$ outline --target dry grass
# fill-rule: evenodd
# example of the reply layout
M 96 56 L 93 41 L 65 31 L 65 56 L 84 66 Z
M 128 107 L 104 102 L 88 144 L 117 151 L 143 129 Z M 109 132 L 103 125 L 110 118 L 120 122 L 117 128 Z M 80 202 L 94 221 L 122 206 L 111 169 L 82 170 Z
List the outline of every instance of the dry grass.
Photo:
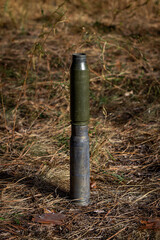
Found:
M 1 17 L 0 24 L 1 34 L 0 83 L 1 91 L 0 134 L 0 152 L 1 164 L 0 183 L 1 187 L 0 236 L 1 240 L 22 239 L 57 239 L 87 240 L 92 239 L 136 239 L 140 240 L 151 239 L 159 240 L 159 231 L 140 229 L 140 220 L 159 217 L 160 187 L 159 183 L 160 127 L 160 86 L 159 82 L 160 70 L 159 64 L 160 46 L 160 5 L 159 1 L 87 1 L 88 0 L 60 1 L 15 1 L 3 0 L 1 6 Z M 87 54 L 90 71 L 90 108 L 91 115 L 89 127 L 90 131 L 90 154 L 92 183 L 96 182 L 96 188 L 91 189 L 91 203 L 87 208 L 74 206 L 69 199 L 69 146 L 70 130 L 69 107 L 69 71 L 71 63 L 71 55 L 75 52 L 83 52 Z M 47 209 L 62 212 L 68 217 L 63 226 L 47 226 L 32 222 L 33 214 L 42 213 Z

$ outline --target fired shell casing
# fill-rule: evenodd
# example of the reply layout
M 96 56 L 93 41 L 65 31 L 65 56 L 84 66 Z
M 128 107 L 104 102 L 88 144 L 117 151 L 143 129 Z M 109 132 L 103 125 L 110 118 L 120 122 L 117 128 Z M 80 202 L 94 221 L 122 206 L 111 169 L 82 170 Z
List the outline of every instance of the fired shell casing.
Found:
M 72 125 L 72 134 L 70 142 L 71 149 L 70 154 L 70 195 L 71 197 L 77 205 L 87 206 L 89 204 L 90 196 L 90 176 L 89 155 L 89 146 L 88 127 L 86 126 L 76 126 Z

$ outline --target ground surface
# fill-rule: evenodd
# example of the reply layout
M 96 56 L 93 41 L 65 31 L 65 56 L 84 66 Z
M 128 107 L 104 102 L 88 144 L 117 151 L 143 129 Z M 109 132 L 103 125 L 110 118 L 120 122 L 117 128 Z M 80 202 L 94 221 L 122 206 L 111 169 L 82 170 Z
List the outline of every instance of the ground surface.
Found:
M 160 66 L 159 62 L 160 54 L 160 1 L 99 1 L 67 1 L 63 3 L 59 1 L 11 1 L 3 0 L 1 5 L 0 36 L 0 85 L 1 89 L 0 136 L 0 181 L 1 193 L 0 226 L 0 239 L 28 239 L 32 240 L 41 239 L 78 239 L 84 240 L 93 239 L 160 240 L 160 214 L 159 210 L 160 192 L 160 162 Z M 70 135 L 69 98 L 69 71 L 71 63 L 71 55 L 76 52 L 86 52 L 90 71 L 90 121 L 89 125 L 91 174 L 91 204 L 87 207 L 75 207 L 69 199 L 69 141 Z M 49 212 L 62 213 L 67 217 L 60 225 L 42 224 L 32 221 L 35 215 Z

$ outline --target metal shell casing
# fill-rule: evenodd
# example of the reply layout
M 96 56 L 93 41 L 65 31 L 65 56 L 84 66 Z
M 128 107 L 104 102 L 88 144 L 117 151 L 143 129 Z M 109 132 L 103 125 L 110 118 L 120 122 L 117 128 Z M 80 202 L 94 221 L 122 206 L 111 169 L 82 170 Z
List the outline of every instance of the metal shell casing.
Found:
M 70 156 L 70 193 L 71 199 L 73 199 L 76 204 L 79 205 L 85 206 L 89 204 L 90 194 L 90 176 L 89 155 L 89 146 L 88 127 L 86 126 L 72 126 L 72 134 L 70 142 L 71 147 Z
M 81 206 L 88 206 L 90 199 L 90 175 L 89 152 L 89 141 L 88 132 L 89 110 L 89 72 L 88 67 L 86 61 L 86 55 L 81 53 L 79 54 L 73 54 L 73 60 L 70 73 L 70 90 L 71 104 L 70 106 L 72 130 L 71 129 L 70 150 L 70 196 L 74 203 Z

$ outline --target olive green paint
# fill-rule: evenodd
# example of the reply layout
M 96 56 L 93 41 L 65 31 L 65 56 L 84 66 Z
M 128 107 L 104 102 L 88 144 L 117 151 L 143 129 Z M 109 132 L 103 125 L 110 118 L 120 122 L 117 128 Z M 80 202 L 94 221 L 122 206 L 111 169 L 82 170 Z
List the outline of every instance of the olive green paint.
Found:
M 84 126 L 82 125 L 87 125 L 89 120 L 89 72 L 88 67 L 86 61 L 86 55 L 84 54 L 74 54 L 73 56 L 73 60 L 70 73 L 70 88 L 71 108 L 70 106 L 71 112 L 71 123 L 75 125 L 79 125 Z

